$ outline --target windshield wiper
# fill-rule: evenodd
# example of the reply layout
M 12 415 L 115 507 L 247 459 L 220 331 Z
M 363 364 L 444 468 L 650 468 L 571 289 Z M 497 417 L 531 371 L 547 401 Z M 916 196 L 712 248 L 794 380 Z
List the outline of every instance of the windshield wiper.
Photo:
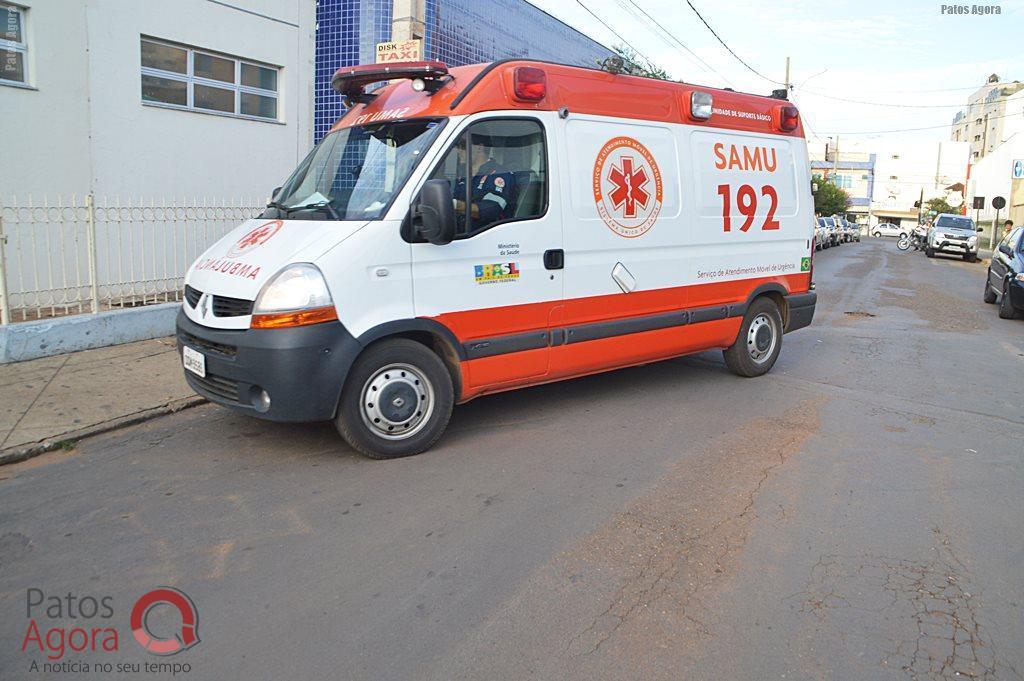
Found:
M 273 200 L 268 206 L 276 208 L 284 213 L 285 217 L 292 213 L 305 210 L 325 210 L 334 220 L 342 220 L 342 217 L 330 202 L 319 202 L 290 207 Z

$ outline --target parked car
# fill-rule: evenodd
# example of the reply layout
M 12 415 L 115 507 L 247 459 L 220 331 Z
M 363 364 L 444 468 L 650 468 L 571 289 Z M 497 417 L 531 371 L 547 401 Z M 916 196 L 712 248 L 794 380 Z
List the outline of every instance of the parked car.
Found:
M 853 222 L 848 222 L 850 229 L 850 240 L 854 241 L 859 243 L 861 239 L 860 224 Z
M 839 228 L 834 217 L 829 216 L 823 218 L 826 227 L 828 232 L 828 242 L 830 246 L 834 246 L 839 245 Z
M 856 230 L 853 224 L 843 216 L 837 216 L 836 219 L 841 229 L 840 233 L 841 241 L 844 243 L 848 243 L 854 241 L 854 233 L 857 232 L 858 239 L 859 241 L 859 230 Z
M 981 229 L 975 227 L 974 221 L 969 217 L 953 214 L 943 213 L 937 217 L 932 227 L 928 232 L 925 252 L 927 257 L 932 258 L 938 253 L 947 253 L 959 255 L 967 262 L 977 262 L 978 244 L 977 232 Z
M 816 250 L 821 250 L 829 248 L 831 245 L 831 238 L 830 233 L 824 218 L 820 217 L 816 219 L 815 232 L 815 246 Z
M 876 237 L 888 236 L 901 238 L 909 234 L 909 230 L 893 223 L 887 223 L 879 223 L 871 230 L 871 234 Z
M 993 254 L 987 273 L 984 291 L 984 302 L 992 304 L 999 300 L 999 317 L 1011 320 L 1024 314 L 1024 250 L 1023 227 L 1017 227 L 999 243 Z

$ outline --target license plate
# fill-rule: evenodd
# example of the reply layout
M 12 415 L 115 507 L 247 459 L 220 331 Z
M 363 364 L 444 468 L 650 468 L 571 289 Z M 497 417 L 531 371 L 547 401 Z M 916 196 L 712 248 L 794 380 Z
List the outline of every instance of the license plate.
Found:
M 201 353 L 187 346 L 183 346 L 183 353 L 182 355 L 184 368 L 202 377 L 206 377 L 205 364 L 205 356 Z

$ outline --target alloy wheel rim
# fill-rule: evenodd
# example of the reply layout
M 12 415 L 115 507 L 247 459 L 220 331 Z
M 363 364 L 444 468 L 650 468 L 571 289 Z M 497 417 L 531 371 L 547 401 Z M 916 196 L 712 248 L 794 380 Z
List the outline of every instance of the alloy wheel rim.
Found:
M 426 426 L 432 413 L 435 400 L 433 386 L 420 368 L 402 363 L 392 363 L 378 370 L 366 381 L 361 392 L 360 412 L 365 425 L 376 435 L 387 440 L 402 440 L 414 436 Z

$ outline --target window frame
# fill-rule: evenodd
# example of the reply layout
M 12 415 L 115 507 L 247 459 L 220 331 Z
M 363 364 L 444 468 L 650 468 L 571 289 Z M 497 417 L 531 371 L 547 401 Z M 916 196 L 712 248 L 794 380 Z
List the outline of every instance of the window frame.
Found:
M 19 26 L 22 42 L 18 42 L 0 38 L 0 49 L 20 53 L 22 57 L 23 80 L 11 80 L 0 75 L 0 85 L 26 88 L 30 88 L 30 66 L 28 54 L 27 15 L 27 8 L 9 2 L 0 2 L 0 6 L 17 12 L 19 19 Z
M 444 163 L 448 155 L 459 143 L 462 138 L 477 124 L 501 121 L 528 121 L 536 123 L 540 129 L 543 148 L 544 191 L 543 210 L 539 214 L 526 217 L 514 217 L 497 221 L 477 231 L 455 236 L 452 241 L 463 241 L 471 239 L 496 227 L 510 223 L 541 219 L 547 216 L 550 209 L 550 160 L 547 130 L 543 120 L 535 116 L 498 115 L 478 118 L 468 122 L 461 130 L 456 131 L 451 139 L 440 154 L 434 164 L 424 176 L 424 182 L 429 181 Z M 471 200 L 472 185 L 470 172 L 471 154 L 467 148 L 466 159 L 467 193 L 465 199 L 467 207 L 467 219 L 471 217 Z
M 165 102 L 141 100 L 142 105 L 264 122 L 283 124 L 281 105 L 281 97 L 282 67 L 245 58 L 217 52 L 213 50 L 186 45 L 141 34 L 139 43 L 140 91 L 141 99 L 142 77 L 148 76 L 186 83 L 186 104 L 182 105 Z M 142 62 L 142 45 L 145 42 L 186 51 L 186 73 L 181 73 L 144 66 Z M 232 83 L 195 75 L 195 54 L 233 61 L 234 82 Z M 195 85 L 231 91 L 233 96 L 233 112 L 217 110 L 195 106 Z M 241 81 L 243 64 L 275 71 L 277 90 L 269 90 L 243 85 Z M 273 118 L 241 113 L 242 93 L 274 98 L 276 105 L 276 114 Z

